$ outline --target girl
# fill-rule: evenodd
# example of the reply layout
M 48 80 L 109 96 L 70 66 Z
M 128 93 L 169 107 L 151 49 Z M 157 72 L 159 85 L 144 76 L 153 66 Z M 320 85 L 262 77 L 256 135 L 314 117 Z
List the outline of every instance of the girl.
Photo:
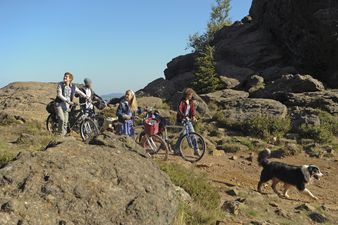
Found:
M 121 124 L 119 133 L 122 135 L 134 136 L 133 120 L 133 116 L 137 110 L 138 109 L 137 104 L 135 93 L 131 90 L 127 90 L 125 94 L 124 98 L 120 103 L 118 107 L 116 115 L 118 116 L 120 124 Z
M 183 120 L 188 118 L 189 119 L 193 121 L 197 120 L 196 119 L 196 106 L 193 100 L 194 90 L 190 88 L 188 88 L 184 90 L 182 99 L 181 100 L 179 104 L 177 115 L 177 123 L 180 124 L 181 124 Z
M 192 121 L 196 121 L 196 106 L 194 102 L 193 97 L 195 93 L 193 89 L 189 88 L 188 88 L 184 90 L 182 99 L 181 100 L 178 107 L 177 118 L 177 124 L 181 126 L 184 121 L 186 124 L 187 127 L 188 125 L 189 132 L 195 132 Z M 194 149 L 194 154 L 199 157 L 199 151 L 197 142 L 195 138 L 193 137 L 191 141 Z M 177 142 L 175 150 L 177 154 L 179 154 L 177 149 L 179 148 L 178 144 Z M 185 135 L 186 131 L 185 133 L 184 131 L 182 135 Z

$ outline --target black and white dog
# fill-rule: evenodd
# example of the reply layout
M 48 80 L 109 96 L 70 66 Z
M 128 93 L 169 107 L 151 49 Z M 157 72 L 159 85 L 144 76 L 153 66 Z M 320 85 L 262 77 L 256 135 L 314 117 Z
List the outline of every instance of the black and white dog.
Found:
M 258 161 L 259 165 L 263 167 L 258 185 L 258 191 L 262 194 L 262 185 L 268 181 L 272 180 L 272 188 L 274 192 L 280 196 L 284 196 L 284 197 L 289 198 L 288 191 L 291 186 L 295 186 L 298 190 L 306 194 L 317 201 L 319 199 L 311 193 L 306 187 L 309 182 L 314 179 L 320 180 L 323 175 L 318 167 L 314 165 L 310 165 L 296 166 L 286 164 L 279 162 L 269 162 L 268 158 L 269 158 L 272 152 L 268 149 L 267 149 L 260 152 L 258 156 Z M 279 182 L 284 182 L 284 188 L 283 195 L 279 193 L 276 187 Z

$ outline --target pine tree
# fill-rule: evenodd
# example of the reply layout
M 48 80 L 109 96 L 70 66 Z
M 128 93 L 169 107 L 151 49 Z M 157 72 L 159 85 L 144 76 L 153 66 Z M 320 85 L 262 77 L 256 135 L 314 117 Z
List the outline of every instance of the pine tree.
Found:
M 201 35 L 198 32 L 190 36 L 189 39 L 188 47 L 192 47 L 197 56 L 195 60 L 195 72 L 194 70 L 195 79 L 192 85 L 198 93 L 205 93 L 212 92 L 216 90 L 220 87 L 220 79 L 217 73 L 215 64 L 214 55 L 214 48 L 210 44 L 214 37 L 215 33 L 224 27 L 230 24 L 231 22 L 229 18 L 230 6 L 230 0 L 216 0 L 216 4 L 212 6 L 210 17 L 210 19 L 208 23 L 206 32 Z
M 188 46 L 186 47 L 191 48 L 192 48 L 194 52 L 203 51 L 206 45 L 208 45 L 213 39 L 216 32 L 222 29 L 222 28 L 231 24 L 230 15 L 230 0 L 216 0 L 216 4 L 212 6 L 210 16 L 210 18 L 207 24 L 207 27 L 206 32 L 202 33 L 204 34 L 194 33 L 195 34 L 189 36 Z
M 195 62 L 196 70 L 194 71 L 195 79 L 195 80 L 192 85 L 197 92 L 203 94 L 203 93 L 207 93 L 215 91 L 219 87 L 220 81 L 220 79 L 216 71 L 214 57 L 214 49 L 212 46 L 208 45 L 206 46 L 205 46 L 204 50 L 199 52 L 195 60 Z

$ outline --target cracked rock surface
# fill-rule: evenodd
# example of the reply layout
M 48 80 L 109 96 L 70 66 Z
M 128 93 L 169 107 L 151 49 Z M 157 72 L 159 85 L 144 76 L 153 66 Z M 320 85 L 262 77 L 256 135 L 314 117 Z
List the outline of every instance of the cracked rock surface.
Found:
M 88 224 L 92 225 L 123 224 L 129 225 L 134 224 L 171 224 L 175 216 L 177 207 L 177 200 L 174 187 L 167 176 L 159 170 L 155 163 L 134 151 L 120 138 L 116 137 L 114 146 L 101 145 L 97 146 L 84 144 L 75 140 L 67 140 L 42 152 L 22 152 L 15 159 L 0 170 L 0 224 L 20 224 L 24 225 L 55 224 Z

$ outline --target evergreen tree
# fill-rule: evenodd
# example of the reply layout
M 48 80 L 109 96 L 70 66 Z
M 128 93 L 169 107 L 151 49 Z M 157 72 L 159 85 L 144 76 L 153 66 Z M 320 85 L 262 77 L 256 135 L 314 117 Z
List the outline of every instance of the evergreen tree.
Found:
M 231 21 L 229 17 L 230 9 L 230 0 L 216 0 L 216 4 L 212 6 L 211 11 L 210 18 L 207 24 L 207 28 L 206 32 L 202 34 L 196 33 L 192 35 L 189 36 L 188 44 L 188 48 L 192 48 L 194 52 L 203 51 L 206 45 L 207 45 L 213 40 L 214 36 L 215 33 L 224 27 L 231 24 Z
M 215 33 L 224 27 L 230 24 L 231 22 L 229 18 L 230 6 L 230 0 L 216 0 L 216 4 L 212 6 L 210 17 L 210 19 L 208 23 L 206 32 L 202 34 L 196 33 L 190 36 L 189 35 L 189 40 L 188 47 L 193 48 L 193 50 L 197 56 L 195 60 L 195 72 L 194 70 L 195 79 L 192 85 L 198 93 L 205 93 L 212 92 L 216 90 L 220 87 L 220 79 L 217 73 L 215 64 L 214 55 L 214 48 L 210 44 L 214 37 Z
M 212 46 L 208 45 L 206 46 L 205 46 L 204 50 L 199 52 L 195 60 L 195 64 L 196 68 L 194 72 L 195 78 L 195 80 L 192 85 L 197 92 L 203 94 L 203 93 L 207 93 L 215 91 L 219 87 L 220 81 L 220 79 L 216 71 L 214 57 L 214 49 Z

